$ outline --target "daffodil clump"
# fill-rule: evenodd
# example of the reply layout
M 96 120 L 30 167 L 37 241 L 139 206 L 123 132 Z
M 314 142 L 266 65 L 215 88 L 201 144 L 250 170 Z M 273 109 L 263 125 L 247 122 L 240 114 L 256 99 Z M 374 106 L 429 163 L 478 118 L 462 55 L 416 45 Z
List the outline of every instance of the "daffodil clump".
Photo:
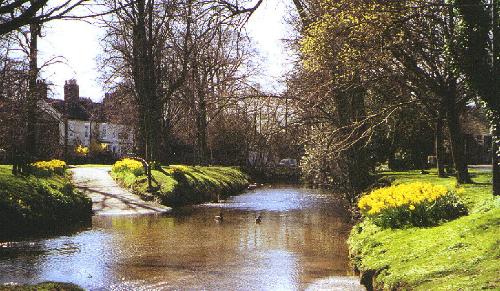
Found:
M 53 174 L 63 175 L 66 168 L 66 164 L 65 162 L 60 160 L 54 159 L 55 160 L 45 161 L 38 161 L 31 164 L 31 166 L 34 170 L 35 175 L 45 176 L 49 176 Z
M 75 149 L 75 151 L 76 155 L 81 156 L 83 157 L 88 155 L 89 153 L 89 148 L 81 145 L 78 145 Z
M 112 170 L 114 172 L 119 172 L 128 171 L 132 172 L 135 176 L 139 176 L 145 173 L 144 172 L 143 164 L 139 161 L 127 158 L 126 158 L 119 161 L 118 161 L 113 165 Z
M 445 187 L 440 185 L 434 185 L 430 183 L 414 182 L 377 189 L 359 199 L 358 206 L 364 216 L 373 220 L 375 224 L 384 227 L 398 228 L 410 225 L 417 226 L 428 226 L 437 224 L 443 221 L 454 219 L 467 213 L 467 209 L 456 195 Z

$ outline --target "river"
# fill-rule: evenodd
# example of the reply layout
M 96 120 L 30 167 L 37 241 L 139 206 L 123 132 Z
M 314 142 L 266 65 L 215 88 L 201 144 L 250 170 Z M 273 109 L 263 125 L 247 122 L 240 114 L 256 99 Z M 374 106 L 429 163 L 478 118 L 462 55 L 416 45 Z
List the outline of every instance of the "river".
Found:
M 91 227 L 67 235 L 0 243 L 0 282 L 35 283 L 43 281 L 71 282 L 91 290 L 308 290 L 361 290 L 350 270 L 346 240 L 351 227 L 349 216 L 341 202 L 328 192 L 292 186 L 275 186 L 259 188 L 231 198 L 222 203 L 214 203 L 179 209 L 166 215 L 150 216 L 93 216 Z M 214 218 L 221 210 L 224 218 L 222 222 L 216 222 Z M 256 224 L 255 219 L 260 213 L 263 222 Z

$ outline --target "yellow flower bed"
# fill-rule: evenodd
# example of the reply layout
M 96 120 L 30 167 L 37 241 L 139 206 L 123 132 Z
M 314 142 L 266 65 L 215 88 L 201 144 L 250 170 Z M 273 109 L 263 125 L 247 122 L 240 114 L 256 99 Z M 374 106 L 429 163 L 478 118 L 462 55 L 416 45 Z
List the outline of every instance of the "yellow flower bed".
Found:
M 434 185 L 430 183 L 416 182 L 387 187 L 375 190 L 360 198 L 357 205 L 364 216 L 374 220 L 377 225 L 384 227 L 402 227 L 406 225 L 425 226 L 437 224 L 442 221 L 453 219 L 467 213 L 465 206 L 456 195 L 444 186 L 438 185 Z
M 372 191 L 369 195 L 366 195 L 361 198 L 358 203 L 358 207 L 364 212 L 371 215 L 375 215 L 388 208 L 393 208 L 402 206 L 406 206 L 410 209 L 415 209 L 415 205 L 420 204 L 425 201 L 430 202 L 434 201 L 438 198 L 448 193 L 448 189 L 446 187 L 439 185 L 434 185 L 430 183 L 415 182 L 415 183 L 402 184 L 383 188 Z
M 65 162 L 60 160 L 54 159 L 55 160 L 45 161 L 38 161 L 31 164 L 31 165 L 37 174 L 51 174 L 55 173 L 60 175 L 64 174 L 64 170 L 66 169 L 66 164 Z
M 142 175 L 144 172 L 143 164 L 139 161 L 127 158 L 125 158 L 115 163 L 112 168 L 112 171 L 117 172 L 125 171 L 129 171 L 133 173 L 137 176 Z

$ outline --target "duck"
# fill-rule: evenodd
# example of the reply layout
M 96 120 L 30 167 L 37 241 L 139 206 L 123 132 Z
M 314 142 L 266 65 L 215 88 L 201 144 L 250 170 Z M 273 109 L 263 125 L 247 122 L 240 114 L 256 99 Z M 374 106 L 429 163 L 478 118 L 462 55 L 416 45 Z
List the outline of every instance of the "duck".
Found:
M 260 224 L 262 220 L 262 216 L 259 214 L 255 220 L 256 223 L 259 224 Z
M 221 210 L 219 213 L 219 215 L 215 216 L 215 221 L 218 222 L 222 222 L 223 220 L 223 215 Z

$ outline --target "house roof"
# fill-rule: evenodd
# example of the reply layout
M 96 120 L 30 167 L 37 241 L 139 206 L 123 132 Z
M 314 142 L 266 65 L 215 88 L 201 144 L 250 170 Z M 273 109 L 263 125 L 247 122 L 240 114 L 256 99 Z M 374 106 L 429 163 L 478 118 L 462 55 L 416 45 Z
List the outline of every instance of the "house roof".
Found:
M 66 111 L 64 110 L 67 109 L 67 114 L 69 119 L 72 119 L 86 121 L 90 120 L 99 121 L 103 121 L 104 119 L 102 107 L 102 103 L 95 103 L 89 98 L 79 98 L 78 102 L 68 102 L 64 100 L 58 99 L 48 99 L 47 102 L 59 112 L 62 114 Z

